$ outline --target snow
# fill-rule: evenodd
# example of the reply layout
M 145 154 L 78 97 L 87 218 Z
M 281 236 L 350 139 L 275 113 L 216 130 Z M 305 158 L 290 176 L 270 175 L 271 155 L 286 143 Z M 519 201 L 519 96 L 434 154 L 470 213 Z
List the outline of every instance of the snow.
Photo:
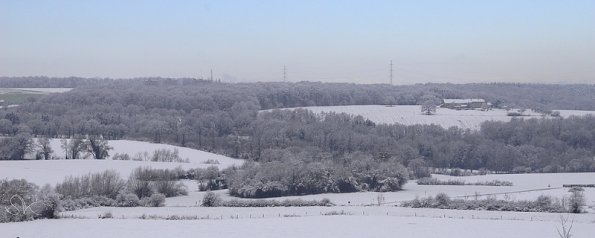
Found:
M 269 199 L 303 199 L 307 200 L 327 198 L 339 206 L 323 207 L 211 208 L 198 206 L 206 192 L 199 192 L 194 181 L 183 181 L 191 191 L 188 196 L 166 198 L 166 207 L 99 207 L 61 213 L 63 219 L 0 224 L 0 237 L 88 237 L 92 238 L 107 237 L 195 237 L 199 236 L 236 237 L 338 237 L 346 238 L 359 237 L 449 237 L 471 238 L 484 237 L 556 237 L 560 216 L 570 216 L 574 220 L 573 233 L 575 237 L 590 237 L 595 231 L 595 188 L 584 188 L 590 213 L 573 215 L 567 214 L 423 209 L 395 207 L 400 202 L 443 192 L 453 197 L 466 195 L 472 200 L 474 194 L 508 193 L 506 199 L 533 199 L 542 194 L 546 194 L 561 197 L 569 195 L 566 188 L 560 188 L 564 184 L 594 183 L 595 173 L 559 173 L 555 174 L 500 174 L 457 177 L 442 175 L 432 175 L 441 180 L 455 179 L 469 182 L 488 181 L 497 179 L 513 182 L 513 186 L 496 187 L 492 186 L 423 186 L 411 181 L 405 185 L 403 191 L 384 193 L 367 192 L 338 194 L 324 194 L 275 198 Z M 185 169 L 210 166 L 204 161 L 217 158 L 221 166 L 239 164 L 243 161 L 202 151 L 168 145 L 134 141 L 120 140 L 108 142 L 115 148 L 111 153 L 135 153 L 165 148 L 169 149 L 178 148 L 181 157 L 190 159 L 190 163 L 176 163 L 137 161 L 95 160 L 0 161 L 0 178 L 25 178 L 40 185 L 47 183 L 54 184 L 69 175 L 79 175 L 113 168 L 126 178 L 135 167 L 173 168 L 180 166 Z M 59 140 L 51 140 L 58 157 L 60 152 Z M 114 219 L 97 219 L 107 212 L 112 212 Z M 226 199 L 232 199 L 224 189 L 216 192 Z M 185 217 L 190 220 L 165 220 L 171 216 Z M 379 194 L 383 196 L 386 203 L 376 206 Z M 330 212 L 339 212 L 347 215 L 326 216 Z M 525 192 L 518 191 L 548 189 Z M 144 217 L 153 217 L 145 221 Z
M 26 93 L 43 94 L 56 93 L 60 93 L 67 92 L 73 89 L 74 88 L 0 88 L 0 94 L 5 93 L 12 93 L 19 92 Z
M 111 159 L 116 153 L 121 154 L 129 154 L 132 158 L 135 154 L 140 153 L 148 152 L 149 156 L 156 150 L 164 149 L 171 150 L 177 149 L 181 158 L 184 159 L 188 158 L 191 164 L 203 164 L 209 160 L 215 160 L 219 162 L 219 164 L 214 164 L 223 168 L 235 165 L 241 165 L 244 160 L 235 159 L 225 156 L 190 148 L 171 145 L 129 140 L 111 140 L 107 142 L 109 146 L 113 147 L 113 150 L 110 150 L 108 159 Z M 61 158 L 65 158 L 65 153 L 61 146 L 61 139 L 51 139 L 50 144 L 54 151 L 53 156 Z
M 521 189 L 553 188 L 568 183 L 586 183 L 595 181 L 595 173 L 577 173 L 575 174 L 530 174 L 508 175 L 504 174 L 480 176 L 458 177 L 439 175 L 432 175 L 440 179 L 459 179 L 471 182 L 497 179 L 511 181 L 515 185 L 508 187 L 476 186 L 421 186 L 412 181 L 406 185 L 403 191 L 382 194 L 388 203 L 381 206 L 373 205 L 380 193 L 367 192 L 340 194 L 325 194 L 289 197 L 304 199 L 316 199 L 329 198 L 339 206 L 327 207 L 271 207 L 261 208 L 199 207 L 204 192 L 193 191 L 188 196 L 168 198 L 165 207 L 154 208 L 140 207 L 123 208 L 107 207 L 99 207 L 61 213 L 66 218 L 85 218 L 81 220 L 73 220 L 78 226 L 94 226 L 101 222 L 111 222 L 107 220 L 98 221 L 95 218 L 109 211 L 119 221 L 129 224 L 124 229 L 143 230 L 144 223 L 150 223 L 168 230 L 143 233 L 138 235 L 174 236 L 185 237 L 187 233 L 176 233 L 177 230 L 199 229 L 201 236 L 215 234 L 219 237 L 234 236 L 250 237 L 254 236 L 265 237 L 310 237 L 392 237 L 396 234 L 406 237 L 556 237 L 556 228 L 559 224 L 560 216 L 570 216 L 574 223 L 573 234 L 577 237 L 590 237 L 595 230 L 595 213 L 573 214 L 538 213 L 427 209 L 397 207 L 393 201 L 410 200 L 416 196 L 433 195 L 439 192 L 444 192 L 453 196 L 478 192 L 482 193 L 511 192 L 511 199 L 534 199 L 545 191 L 516 194 L 512 192 Z M 595 206 L 595 189 L 585 188 L 589 206 Z M 174 216 L 185 217 L 201 220 L 167 221 L 162 219 Z M 553 194 L 563 196 L 567 194 L 567 189 L 555 188 Z M 348 215 L 334 216 L 322 216 L 329 212 L 340 212 Z M 216 192 L 226 199 L 231 199 L 224 189 Z M 152 217 L 158 220 L 139 220 L 141 216 Z M 118 230 L 117 226 L 109 224 L 105 227 Z M 217 232 L 234 230 L 240 233 Z M 288 199 L 284 197 L 271 199 Z
M 0 224 L 0 229 L 3 237 L 52 238 L 84 237 L 91 238 L 116 237 L 144 238 L 157 237 L 255 237 L 270 238 L 323 237 L 351 238 L 372 237 L 409 237 L 424 238 L 445 237 L 474 238 L 481 237 L 486 238 L 499 237 L 518 238 L 535 237 L 557 237 L 558 222 L 467 219 L 378 216 L 357 216 L 326 216 L 275 218 L 209 220 L 147 220 L 125 219 L 75 219 L 41 220 L 30 222 Z M 571 233 L 576 237 L 591 237 L 595 229 L 595 224 L 575 222 Z
M 545 221 L 558 221 L 560 214 L 554 213 L 520 212 L 511 212 L 489 211 L 433 209 L 425 208 L 411 208 L 392 206 L 333 206 L 331 207 L 156 207 L 98 207 L 67 212 L 63 212 L 62 216 L 66 218 L 83 218 L 90 219 L 97 218 L 101 215 L 110 212 L 114 218 L 129 219 L 138 219 L 143 216 L 148 217 L 166 218 L 171 216 L 190 217 L 205 219 L 239 219 L 262 218 L 276 218 L 283 217 L 288 215 L 292 216 L 311 217 L 318 216 L 332 212 L 336 212 L 351 215 L 406 217 L 450 218 L 465 219 L 508 220 Z M 575 222 L 582 222 L 586 223 L 595 221 L 595 214 L 591 213 L 574 215 Z
M 466 103 L 483 103 L 486 101 L 483 99 L 443 99 L 444 103 L 461 103 L 459 104 Z
M 339 206 L 323 207 L 211 208 L 198 206 L 206 192 L 199 192 L 194 181 L 183 181 L 191 191 L 188 196 L 166 198 L 166 207 L 99 207 L 61 213 L 63 219 L 0 224 L 0 237 L 88 237 L 92 238 L 107 237 L 181 237 L 213 236 L 220 237 L 339 237 L 343 238 L 376 237 L 458 237 L 462 238 L 491 237 L 557 237 L 560 216 L 569 216 L 574 220 L 573 237 L 591 237 L 595 230 L 595 188 L 584 188 L 590 213 L 573 215 L 567 214 L 450 210 L 406 208 L 394 206 L 400 202 L 443 192 L 453 197 L 465 197 L 472 200 L 475 193 L 486 194 L 498 193 L 499 198 L 514 199 L 533 199 L 543 194 L 561 197 L 568 195 L 568 189 L 562 188 L 562 184 L 576 184 L 591 183 L 595 182 L 595 173 L 559 173 L 554 174 L 499 174 L 457 177 L 442 175 L 432 175 L 441 180 L 455 179 L 470 182 L 501 180 L 513 182 L 514 186 L 423 186 L 411 181 L 405 185 L 403 191 L 384 193 L 369 192 L 296 196 L 269 199 L 300 199 L 309 200 L 327 198 Z M 189 159 L 190 163 L 176 163 L 137 161 L 95 160 L 0 161 L 0 178 L 24 178 L 40 185 L 47 183 L 54 184 L 62 181 L 64 177 L 114 169 L 124 177 L 128 176 L 132 170 L 140 166 L 171 169 L 180 166 L 185 169 L 210 166 L 204 162 L 210 159 L 219 160 L 218 166 L 240 165 L 243 161 L 203 151 L 167 145 L 125 140 L 109 141 L 114 150 L 109 154 L 126 153 L 132 155 L 145 151 L 150 153 L 157 149 L 178 149 L 181 157 Z M 57 138 L 51 141 L 57 156 L 63 156 Z M 112 212 L 114 219 L 97 219 L 107 212 Z M 216 191 L 224 199 L 232 199 L 225 190 Z M 191 220 L 165 220 L 171 216 L 185 217 Z M 385 203 L 380 206 L 375 205 L 380 195 L 384 197 Z M 347 215 L 326 216 L 330 212 L 339 212 Z M 145 221 L 144 217 L 153 217 Z
M 376 123 L 384 123 L 389 124 L 398 123 L 406 125 L 425 124 L 432 124 L 439 125 L 445 128 L 456 126 L 465 129 L 479 129 L 482 122 L 489 121 L 509 121 L 514 117 L 507 116 L 508 111 L 501 109 L 495 109 L 487 111 L 471 110 L 457 110 L 445 108 L 437 108 L 435 115 L 422 115 L 420 106 L 410 105 L 399 105 L 390 107 L 382 105 L 354 105 L 350 106 L 325 106 L 301 107 L 301 108 L 310 110 L 316 113 L 328 112 L 345 113 L 353 115 L 360 115 Z M 555 110 L 560 112 L 561 117 L 568 117 L 572 115 L 581 116 L 589 114 L 595 116 L 595 111 L 561 110 Z M 526 119 L 533 118 L 543 118 L 541 114 L 529 111 L 527 111 L 528 116 L 522 116 Z M 291 110 L 296 108 L 287 108 L 281 110 Z
M 36 92 L 45 93 L 62 93 L 67 92 L 72 90 L 74 88 L 13 88 L 16 89 L 26 91 Z
M 70 175 L 78 176 L 90 173 L 101 172 L 110 169 L 119 172 L 123 178 L 127 178 L 134 169 L 140 167 L 146 167 L 168 169 L 179 167 L 184 169 L 203 168 L 213 165 L 222 168 L 234 165 L 241 165 L 243 160 L 235 159 L 220 155 L 194 149 L 162 144 L 125 140 L 114 140 L 107 143 L 114 148 L 109 154 L 113 156 L 116 153 L 129 153 L 132 157 L 135 153 L 148 151 L 150 153 L 155 150 L 160 149 L 168 149 L 172 150 L 177 147 L 180 157 L 189 159 L 190 163 L 160 162 L 139 161 L 99 160 L 90 159 L 72 160 L 46 160 L 6 161 L 0 161 L 0 179 L 25 179 L 38 185 L 42 185 L 47 184 L 54 185 Z M 55 152 L 55 156 L 64 157 L 64 152 L 60 147 L 60 139 L 51 139 L 51 145 Z M 220 164 L 206 164 L 206 160 L 217 160 Z

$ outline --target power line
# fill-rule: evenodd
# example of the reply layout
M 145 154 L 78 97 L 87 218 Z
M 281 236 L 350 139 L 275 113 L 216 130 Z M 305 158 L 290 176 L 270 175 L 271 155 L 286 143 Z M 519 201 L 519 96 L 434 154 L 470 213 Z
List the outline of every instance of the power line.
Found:
M 287 68 L 284 64 L 283 69 L 283 81 L 286 82 L 287 70 Z

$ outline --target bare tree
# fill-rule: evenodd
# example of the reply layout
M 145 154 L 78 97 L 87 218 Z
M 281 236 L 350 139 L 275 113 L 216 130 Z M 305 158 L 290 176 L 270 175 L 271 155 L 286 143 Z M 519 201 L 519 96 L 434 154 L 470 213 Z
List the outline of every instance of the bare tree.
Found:
M 74 138 L 69 140 L 65 139 L 61 139 L 61 146 L 62 148 L 65 152 L 66 159 L 79 159 L 80 157 L 81 152 L 85 149 L 85 145 L 84 141 L 80 138 Z
M 14 137 L 10 140 L 12 141 L 13 159 L 20 160 L 21 160 L 25 159 L 25 155 L 28 153 L 33 151 L 33 142 L 31 134 L 30 134 L 26 132 L 22 133 L 19 133 Z
M 585 204 L 585 197 L 583 193 L 584 189 L 580 187 L 572 187 L 569 191 L 571 194 L 569 200 L 569 208 L 570 212 L 575 213 L 580 213 L 582 212 L 582 208 Z
M 574 219 L 571 220 L 570 223 L 568 221 L 569 217 L 565 217 L 561 215 L 560 217 L 561 231 L 560 228 L 557 228 L 557 231 L 560 238 L 571 238 L 572 236 L 571 231 L 573 227 Z
M 86 145 L 86 149 L 95 159 L 102 160 L 106 159 L 109 155 L 109 151 L 113 149 L 113 148 L 109 146 L 107 140 L 104 140 L 100 138 L 92 136 L 87 140 Z
M 52 152 L 53 153 L 54 152 L 52 148 L 51 149 L 50 140 L 47 138 L 38 138 L 37 141 L 38 145 L 37 146 L 39 151 L 37 153 L 44 157 L 42 158 L 45 160 L 49 160 Z

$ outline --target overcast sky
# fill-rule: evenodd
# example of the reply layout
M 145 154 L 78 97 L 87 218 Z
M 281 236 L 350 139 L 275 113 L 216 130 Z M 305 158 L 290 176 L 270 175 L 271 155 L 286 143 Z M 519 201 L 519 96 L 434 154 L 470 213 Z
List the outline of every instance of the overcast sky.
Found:
M 401 84 L 432 82 L 450 82 L 454 83 L 489 82 L 595 83 L 595 1 L 528 0 L 458 1 L 430 0 L 390 1 L 325 1 L 321 0 L 271 1 L 218 0 L 208 1 L 89 0 L 57 1 L 0 0 L 0 76 L 42 75 L 127 78 L 149 76 L 176 77 L 208 77 L 211 68 L 215 77 L 228 81 L 279 81 L 283 79 L 283 65 L 287 66 L 287 80 L 292 81 L 311 81 L 373 83 L 389 82 L 389 60 L 394 62 L 394 83 Z

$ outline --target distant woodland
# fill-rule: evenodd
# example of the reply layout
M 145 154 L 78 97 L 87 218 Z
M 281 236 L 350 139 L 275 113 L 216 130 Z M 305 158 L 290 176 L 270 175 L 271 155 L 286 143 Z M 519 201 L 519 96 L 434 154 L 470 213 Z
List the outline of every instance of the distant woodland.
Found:
M 32 77 L 28 78 L 0 78 L 0 87 L 75 87 L 70 92 L 34 98 L 15 108 L 0 110 L 0 133 L 5 137 L 0 145 L 0 159 L 18 159 L 23 157 L 15 154 L 34 149 L 31 141 L 32 137 L 67 138 L 87 137 L 109 139 L 131 139 L 173 144 L 205 150 L 252 161 L 241 167 L 228 170 L 230 191 L 233 195 L 245 197 L 262 197 L 325 192 L 372 191 L 397 191 L 408 178 L 421 176 L 420 168 L 431 167 L 444 168 L 483 169 L 500 172 L 570 172 L 595 171 L 595 117 L 578 117 L 546 119 L 514 119 L 510 122 L 485 122 L 479 131 L 425 125 L 412 126 L 376 124 L 360 116 L 333 113 L 318 115 L 306 110 L 258 112 L 263 109 L 310 106 L 379 104 L 386 105 L 419 105 L 429 100 L 439 101 L 444 98 L 483 98 L 499 107 L 513 107 L 545 111 L 556 109 L 595 110 L 595 85 L 491 84 L 423 84 L 403 86 L 342 84 L 302 82 L 296 83 L 222 83 L 203 80 L 151 78 L 118 80 L 111 79 L 59 78 Z

